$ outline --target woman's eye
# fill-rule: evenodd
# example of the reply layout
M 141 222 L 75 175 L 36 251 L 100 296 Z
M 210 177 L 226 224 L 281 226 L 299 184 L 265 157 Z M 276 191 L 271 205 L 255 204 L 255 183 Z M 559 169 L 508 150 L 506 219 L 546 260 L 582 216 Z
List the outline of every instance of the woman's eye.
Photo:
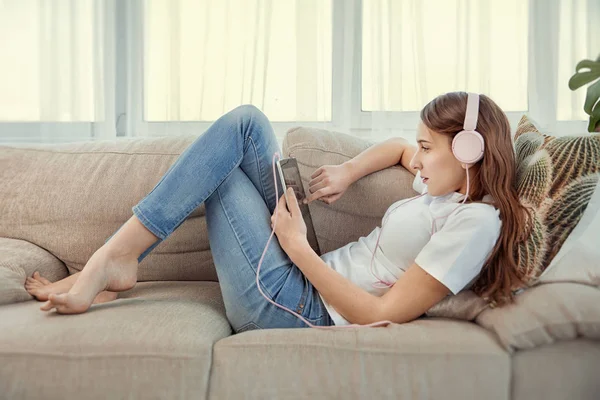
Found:
M 423 150 L 428 150 L 430 149 L 426 147 L 422 147 Z

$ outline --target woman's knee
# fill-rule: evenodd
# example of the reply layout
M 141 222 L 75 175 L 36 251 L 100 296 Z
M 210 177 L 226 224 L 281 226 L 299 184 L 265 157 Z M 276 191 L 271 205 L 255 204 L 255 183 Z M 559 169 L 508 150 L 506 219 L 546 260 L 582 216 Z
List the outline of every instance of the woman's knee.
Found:
M 267 125 L 270 123 L 266 115 L 257 107 L 251 104 L 245 104 L 237 107 L 230 112 L 236 117 L 239 118 L 244 122 L 251 122 L 263 124 Z
M 258 115 L 264 115 L 261 110 L 257 107 L 251 104 L 244 104 L 236 107 L 227 113 L 231 116 L 233 116 L 236 118 L 243 118 L 252 117 Z
M 228 124 L 232 124 L 237 127 L 239 132 L 246 138 L 246 135 L 252 135 L 256 141 L 260 135 L 265 140 L 276 141 L 275 134 L 268 118 L 259 108 L 251 104 L 245 104 L 237 107 L 232 110 L 225 115 L 226 120 Z

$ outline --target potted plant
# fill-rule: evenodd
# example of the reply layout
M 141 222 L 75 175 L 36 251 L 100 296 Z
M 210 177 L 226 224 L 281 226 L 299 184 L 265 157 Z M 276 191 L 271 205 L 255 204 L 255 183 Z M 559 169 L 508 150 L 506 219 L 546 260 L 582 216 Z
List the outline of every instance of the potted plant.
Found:
M 591 117 L 589 119 L 588 132 L 600 132 L 600 78 L 600 54 L 597 59 L 594 61 L 586 59 L 579 62 L 576 66 L 576 72 L 570 79 L 568 83 L 569 87 L 573 91 L 586 84 L 596 81 L 588 86 L 584 107 L 584 111 Z

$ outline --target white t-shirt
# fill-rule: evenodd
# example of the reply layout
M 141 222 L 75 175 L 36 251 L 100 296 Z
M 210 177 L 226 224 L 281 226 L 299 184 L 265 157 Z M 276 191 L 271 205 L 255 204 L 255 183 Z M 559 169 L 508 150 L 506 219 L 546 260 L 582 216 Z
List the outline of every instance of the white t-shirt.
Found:
M 465 198 L 461 193 L 454 192 L 444 196 L 432 196 L 427 193 L 427 187 L 420 179 L 418 172 L 413 182 L 413 189 L 425 195 L 414 200 L 404 199 L 394 203 L 387 210 L 382 220 L 389 216 L 383 227 L 378 249 L 373 260 L 372 270 L 376 276 L 390 283 L 395 282 L 413 263 L 417 263 L 420 267 L 447 287 L 454 294 L 471 286 L 479 275 L 485 261 L 493 249 L 500 234 L 501 221 L 499 217 L 499 210 L 490 204 L 463 204 L 456 206 Z M 321 259 L 340 274 L 371 294 L 381 296 L 388 291 L 390 287 L 375 287 L 371 285 L 379 280 L 371 272 L 371 261 L 378 236 L 382 228 L 378 226 L 370 234 L 340 248 L 321 255 Z M 323 302 L 336 325 L 351 325 L 324 298 L 320 295 Z M 436 220 L 436 232 L 431 236 L 431 229 L 433 218 L 450 215 Z M 485 195 L 482 201 L 491 202 L 491 196 Z

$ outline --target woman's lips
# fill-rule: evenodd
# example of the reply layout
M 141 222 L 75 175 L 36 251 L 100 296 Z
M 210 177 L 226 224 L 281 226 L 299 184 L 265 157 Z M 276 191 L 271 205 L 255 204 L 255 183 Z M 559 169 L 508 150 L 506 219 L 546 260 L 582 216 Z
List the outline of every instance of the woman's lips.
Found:
M 422 178 L 423 183 L 427 183 L 428 179 L 429 178 Z

